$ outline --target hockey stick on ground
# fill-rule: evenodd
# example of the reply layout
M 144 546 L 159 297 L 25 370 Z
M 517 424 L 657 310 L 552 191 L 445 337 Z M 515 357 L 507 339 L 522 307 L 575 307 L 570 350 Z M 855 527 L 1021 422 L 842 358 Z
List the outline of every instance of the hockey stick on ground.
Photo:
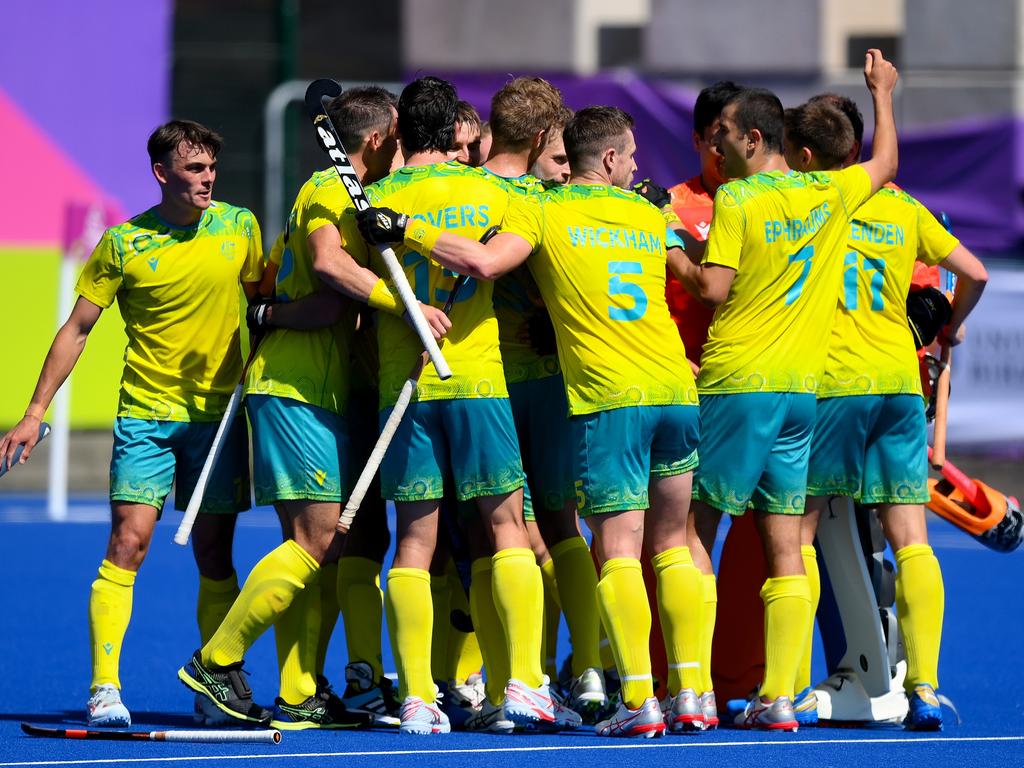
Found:
M 41 422 L 36 445 L 47 437 L 51 430 L 50 425 L 45 422 Z M 11 464 L 11 470 L 18 464 L 24 449 L 24 445 L 20 445 L 16 450 L 12 457 Z M 0 460 L 0 477 L 4 476 L 8 471 L 6 461 Z
M 341 532 L 347 532 L 378 469 L 409 404 L 418 384 L 418 380 L 428 360 L 426 351 L 420 355 L 403 385 L 393 408 L 339 518 L 337 530 Z M 450 312 L 458 293 L 470 277 L 461 274 L 456 279 L 443 310 L 446 315 Z M 485 243 L 498 232 L 497 227 L 493 226 L 485 231 L 480 240 Z
M 342 88 L 335 80 L 323 78 L 313 81 L 308 87 L 305 94 L 305 107 L 314 124 L 318 144 L 328 154 L 356 209 L 361 211 L 369 206 L 361 182 L 349 159 L 335 127 L 326 110 L 326 102 L 342 93 Z M 378 249 L 415 329 L 441 380 L 451 377 L 451 372 L 429 327 L 406 276 L 390 246 L 378 245 Z
M 248 369 L 253 360 L 259 343 L 252 343 L 248 357 L 243 367 L 240 379 L 230 397 L 190 499 L 173 539 L 175 543 L 183 546 L 187 545 L 193 527 L 197 518 L 210 477 L 222 452 L 226 435 L 237 414 L 242 398 L 242 391 Z
M 280 731 L 274 730 L 178 730 L 145 732 L 141 731 L 101 730 L 45 728 L 22 722 L 21 727 L 24 733 L 30 736 L 66 739 L 89 740 L 136 741 L 152 741 L 210 743 L 243 742 L 256 743 L 279 744 L 282 738 Z

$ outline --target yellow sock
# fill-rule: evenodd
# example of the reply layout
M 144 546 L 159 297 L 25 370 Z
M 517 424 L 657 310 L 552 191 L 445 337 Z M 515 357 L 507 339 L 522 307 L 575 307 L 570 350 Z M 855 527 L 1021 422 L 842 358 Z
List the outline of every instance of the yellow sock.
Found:
M 321 572 L 319 582 L 320 604 L 320 627 L 317 647 L 315 667 L 317 675 L 323 675 L 331 637 L 337 622 L 339 614 L 339 605 L 337 597 L 338 563 L 321 564 Z
M 441 681 L 448 681 L 445 675 L 449 636 L 451 629 L 450 613 L 451 609 L 451 586 L 446 575 L 431 575 L 430 579 L 432 608 L 434 617 L 431 644 L 431 671 L 433 679 Z
M 493 595 L 493 564 L 490 556 L 476 559 L 472 564 L 472 576 L 469 599 L 474 627 L 479 644 L 486 673 L 485 687 L 488 699 L 494 706 L 500 706 L 504 698 L 504 690 L 511 675 L 508 654 L 508 644 L 505 638 L 505 632 L 498 614 Z
M 200 635 L 200 647 L 207 643 L 221 623 L 239 593 L 237 574 L 233 573 L 225 580 L 213 580 L 199 575 L 199 588 L 197 602 L 197 619 Z
M 383 618 L 383 593 L 380 588 L 381 564 L 372 559 L 359 557 L 342 557 L 338 563 L 337 586 L 337 599 L 343 620 L 349 663 L 360 661 L 367 663 L 372 667 L 375 681 L 383 676 L 381 645 Z
M 549 559 L 540 565 L 543 589 L 543 627 L 541 657 L 543 672 L 548 675 L 550 680 L 557 680 L 557 643 L 561 612 L 558 587 L 556 580 L 555 568 L 553 560 Z
M 319 578 L 313 578 L 295 597 L 286 611 L 279 617 L 274 626 L 280 677 L 279 697 L 289 704 L 298 705 L 317 692 L 316 663 L 320 637 L 322 595 L 321 595 L 322 573 Z
M 480 672 L 483 663 L 479 644 L 475 632 L 466 632 L 453 622 L 449 630 L 448 641 L 448 651 L 445 658 L 446 666 L 445 680 L 463 684 L 469 676 Z M 446 572 L 450 586 L 450 611 L 469 624 L 471 614 L 469 600 L 457 569 L 453 561 L 449 560 Z
M 430 596 L 430 575 L 428 571 L 414 568 L 392 568 L 388 571 L 385 603 L 392 648 L 397 667 L 399 683 L 399 696 L 402 701 L 409 696 L 418 697 L 428 703 L 435 701 L 435 690 L 430 668 L 430 648 L 433 618 L 433 608 Z
M 270 552 L 255 565 L 245 582 L 240 593 L 218 629 L 201 651 L 202 663 L 224 666 L 242 661 L 246 651 L 260 635 L 284 613 L 298 593 L 315 577 L 319 570 L 316 560 L 292 540 L 288 540 Z
M 717 610 L 717 589 L 715 576 L 711 574 L 703 574 L 703 597 L 701 647 L 700 659 L 702 678 L 702 683 L 699 693 L 713 691 L 713 684 L 711 666 L 714 632 Z
M 92 692 L 101 684 L 112 684 L 120 689 L 119 672 L 119 658 L 125 633 L 131 617 L 133 590 L 136 573 L 119 567 L 104 558 L 98 570 L 98 578 L 92 583 L 89 607 L 89 619 L 93 667 L 91 687 Z
M 795 693 L 799 693 L 811 685 L 811 669 L 814 619 L 820 598 L 820 577 L 817 560 L 816 551 L 813 545 L 801 545 L 801 552 L 810 592 L 810 601 L 811 628 L 805 644 L 795 683 Z
M 598 604 L 602 621 L 609 638 L 622 685 L 622 700 L 631 710 L 640 707 L 644 701 L 654 695 L 649 646 L 652 618 L 646 595 L 640 561 L 632 558 L 614 558 L 605 562 L 598 585 Z
M 599 637 L 599 652 L 602 669 L 606 671 L 616 671 L 616 661 L 612 650 L 611 643 L 603 626 L 603 621 L 600 626 Z M 600 610 L 598 614 L 600 616 Z
M 896 554 L 897 569 L 896 586 L 896 601 L 898 620 L 905 644 L 908 667 L 904 686 L 909 693 L 916 684 L 926 683 L 938 688 L 937 667 L 941 640 L 944 606 L 944 588 L 940 566 L 930 546 L 922 543 L 903 547 Z
M 543 586 L 540 571 L 532 550 L 528 548 L 507 548 L 496 553 L 492 559 L 493 566 L 492 589 L 495 606 L 502 623 L 508 645 L 510 677 L 518 680 L 530 687 L 539 687 L 543 682 L 543 674 L 540 663 L 543 628 Z
M 683 689 L 691 689 L 697 693 L 703 684 L 700 662 L 703 603 L 703 577 L 693 564 L 688 547 L 675 547 L 654 556 L 651 561 L 657 577 L 657 599 L 668 664 L 668 691 L 673 696 Z
M 600 649 L 600 620 L 597 605 L 597 573 L 585 540 L 580 535 L 559 542 L 550 551 L 555 570 L 562 607 L 572 644 L 572 663 L 574 676 L 579 676 L 588 668 L 600 669 L 604 667 Z M 609 665 L 615 665 L 609 648 L 608 659 Z
M 806 575 L 767 578 L 760 592 L 765 608 L 765 672 L 760 691 L 762 698 L 773 699 L 782 696 L 793 698 L 797 670 L 810 626 L 810 592 Z

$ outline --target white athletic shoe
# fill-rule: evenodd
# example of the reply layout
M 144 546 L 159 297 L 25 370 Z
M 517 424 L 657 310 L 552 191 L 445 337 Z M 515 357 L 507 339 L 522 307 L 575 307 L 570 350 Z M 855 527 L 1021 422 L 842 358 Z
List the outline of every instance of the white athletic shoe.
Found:
M 418 697 L 409 696 L 403 701 L 400 711 L 400 722 L 399 733 L 404 734 L 425 735 L 445 733 L 449 733 L 451 729 L 448 717 L 439 707 L 437 702 L 427 703 Z
M 590 717 L 590 722 L 594 722 L 595 716 L 604 709 L 608 701 L 602 672 L 594 668 L 587 668 L 579 677 L 573 678 L 568 688 L 568 701 L 571 708 L 582 715 Z
M 456 730 L 465 729 L 469 720 L 476 716 L 480 710 L 480 706 L 477 700 L 477 691 L 472 685 L 449 683 L 447 684 L 437 684 L 443 695 L 440 706 L 443 712 L 448 716 L 451 727 Z
M 476 714 L 469 718 L 465 724 L 465 729 L 471 731 L 477 731 L 504 734 L 509 734 L 513 732 L 515 725 L 505 714 L 503 707 L 495 706 L 485 697 Z
M 675 697 L 666 697 L 662 704 L 666 725 L 669 731 L 674 733 L 697 732 L 705 730 L 706 723 L 701 701 L 693 689 L 686 688 L 679 691 Z
M 131 726 L 130 713 L 121 700 L 119 688 L 111 684 L 105 684 L 97 687 L 87 702 L 87 722 L 89 726 L 101 727 L 124 728 Z
M 544 675 L 542 685 L 536 688 L 531 688 L 521 681 L 511 678 L 506 686 L 503 707 L 506 715 L 516 726 L 525 730 L 559 730 L 555 715 L 555 703 L 550 694 L 548 677 Z
M 700 699 L 701 706 L 707 729 L 716 729 L 720 723 L 717 707 L 716 697 L 713 691 L 707 691 L 701 694 Z
M 582 716 L 575 710 L 564 704 L 558 694 L 551 692 L 551 696 L 553 703 L 553 712 L 555 720 L 555 725 L 558 730 L 574 730 L 583 724 Z
M 595 727 L 595 731 L 598 736 L 637 738 L 653 738 L 663 735 L 665 728 L 664 716 L 656 698 L 650 697 L 644 701 L 641 707 L 634 710 L 627 707 L 624 703 L 620 703 L 615 713 L 607 720 L 599 722 Z
M 465 686 L 473 689 L 477 705 L 481 705 L 486 698 L 486 691 L 484 677 L 479 672 L 469 675 L 466 680 Z

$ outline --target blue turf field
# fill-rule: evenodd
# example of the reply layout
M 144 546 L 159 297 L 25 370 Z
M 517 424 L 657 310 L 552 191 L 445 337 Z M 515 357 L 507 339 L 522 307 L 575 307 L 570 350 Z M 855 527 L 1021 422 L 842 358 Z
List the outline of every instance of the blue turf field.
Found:
M 933 528 L 933 542 L 944 568 L 947 598 L 946 627 L 940 673 L 943 690 L 958 706 L 965 722 L 936 736 L 907 734 L 898 729 L 870 730 L 806 728 L 796 735 L 746 733 L 734 730 L 641 743 L 601 740 L 591 734 L 505 737 L 473 734 L 428 738 L 399 737 L 396 733 L 287 732 L 280 746 L 83 742 L 34 739 L 21 735 L 20 721 L 80 727 L 89 680 L 88 631 L 86 621 L 88 590 L 105 547 L 107 511 L 104 499 L 79 500 L 68 524 L 42 523 L 43 505 L 39 498 L 0 496 L 0 557 L 8 567 L 0 674 L 5 683 L 0 701 L 0 765 L 242 764 L 246 761 L 284 768 L 343 765 L 391 768 L 426 765 L 502 768 L 530 761 L 534 768 L 548 768 L 569 761 L 614 765 L 676 766 L 682 760 L 725 766 L 756 763 L 825 766 L 983 766 L 1024 765 L 1024 666 L 1019 660 L 1024 623 L 1024 597 L 1019 586 L 1024 554 L 995 555 L 942 523 Z M 171 512 L 158 527 L 153 547 L 136 583 L 134 613 L 122 656 L 122 684 L 137 729 L 191 728 L 191 694 L 176 681 L 175 672 L 197 645 L 194 609 L 197 578 L 190 552 L 170 542 L 179 516 Z M 236 564 L 241 574 L 280 539 L 271 512 L 250 512 L 236 532 Z M 273 641 L 268 634 L 252 650 L 246 662 L 257 699 L 268 704 L 277 691 Z M 339 626 L 328 662 L 328 676 L 340 682 L 345 661 Z M 385 668 L 394 668 L 385 642 Z

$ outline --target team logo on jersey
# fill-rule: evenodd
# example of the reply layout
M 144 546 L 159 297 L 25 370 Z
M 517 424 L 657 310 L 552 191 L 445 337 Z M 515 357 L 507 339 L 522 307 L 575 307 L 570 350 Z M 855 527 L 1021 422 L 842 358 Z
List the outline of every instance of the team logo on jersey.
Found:
M 325 470 L 316 469 L 313 474 L 316 481 L 319 486 L 323 487 L 327 474 Z
M 232 240 L 229 240 L 222 243 L 221 250 L 223 256 L 229 261 L 235 258 L 236 243 Z
M 147 262 L 153 272 L 157 271 L 157 267 L 159 262 L 159 254 L 149 258 Z
M 702 221 L 697 224 L 696 228 L 702 240 L 706 240 L 710 229 L 710 222 L 706 222 Z

